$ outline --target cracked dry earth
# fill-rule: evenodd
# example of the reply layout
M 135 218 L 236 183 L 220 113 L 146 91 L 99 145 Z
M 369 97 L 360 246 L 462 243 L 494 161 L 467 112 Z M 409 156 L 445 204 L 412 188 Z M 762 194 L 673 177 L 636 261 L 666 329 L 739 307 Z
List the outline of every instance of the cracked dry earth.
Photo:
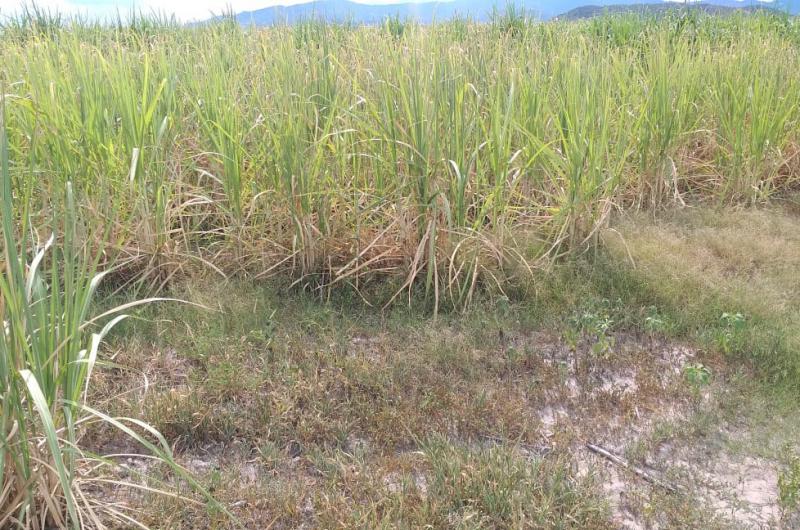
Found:
M 650 484 L 629 471 L 586 449 L 585 442 L 597 444 L 620 457 L 651 437 L 660 426 L 690 422 L 694 411 L 715 406 L 720 382 L 689 397 L 685 396 L 685 367 L 696 360 L 698 352 L 690 346 L 674 344 L 622 333 L 614 334 L 613 361 L 599 362 L 597 366 L 582 367 L 577 355 L 554 336 L 544 333 L 512 338 L 513 346 L 522 347 L 532 342 L 542 354 L 545 363 L 558 369 L 561 381 L 547 392 L 547 403 L 538 410 L 543 445 L 530 449 L 541 456 L 565 443 L 578 475 L 593 474 L 612 510 L 613 525 L 626 529 L 668 528 L 671 524 L 659 516 L 658 509 L 648 497 L 659 487 Z M 778 501 L 778 463 L 762 457 L 733 452 L 702 439 L 677 437 L 672 441 L 661 442 L 632 464 L 677 489 L 677 493 L 655 492 L 682 497 L 678 504 L 688 499 L 710 525 L 726 528 L 758 529 L 767 528 L 794 528 L 800 521 L 784 519 Z M 717 367 L 719 379 L 725 376 L 725 366 Z M 735 437 L 737 433 L 719 432 L 716 436 Z
M 538 442 L 521 444 L 489 434 L 478 440 L 446 434 L 452 443 L 470 447 L 498 444 L 515 446 L 521 453 L 537 459 L 559 454 L 570 460 L 578 476 L 591 476 L 611 509 L 611 527 L 635 529 L 677 527 L 670 510 L 698 512 L 690 527 L 721 528 L 794 528 L 778 506 L 778 463 L 742 451 L 732 452 L 714 441 L 725 435 L 715 426 L 707 436 L 683 436 L 682 426 L 690 425 L 698 411 L 715 408 L 726 377 L 726 366 L 717 360 L 704 358 L 712 367 L 715 382 L 701 389 L 692 389 L 686 382 L 684 368 L 697 360 L 699 353 L 689 346 L 626 333 L 613 333 L 613 352 L 605 358 L 592 359 L 586 352 L 590 345 L 566 346 L 559 336 L 549 333 L 530 333 L 505 338 L 503 347 L 506 351 L 533 352 L 536 371 L 543 374 L 536 397 L 531 399 L 532 417 L 538 417 Z M 242 439 L 228 444 L 216 444 L 200 449 L 196 447 L 177 456 L 180 462 L 204 481 L 223 471 L 248 492 L 239 498 L 231 497 L 224 500 L 236 513 L 257 511 L 260 495 L 295 488 L 289 509 L 302 516 L 304 528 L 316 528 L 313 490 L 321 485 L 320 475 L 301 447 L 287 447 L 279 465 L 269 466 Z M 372 485 L 392 495 L 410 487 L 424 499 L 430 481 L 423 466 L 416 468 L 418 449 L 413 447 L 390 456 L 356 432 L 348 436 L 342 452 L 373 462 L 391 459 L 404 462 L 406 473 L 398 473 L 388 464 L 378 464 Z M 361 334 L 349 338 L 349 355 L 360 356 L 372 363 L 393 355 L 392 338 L 381 334 L 369 338 Z M 586 449 L 585 443 L 596 444 L 678 489 L 671 494 Z M 147 461 L 128 458 L 126 465 L 147 468 Z M 180 364 L 174 352 L 169 352 L 170 365 Z
M 672 493 L 639 477 L 633 472 L 581 447 L 580 440 L 598 444 L 613 454 L 625 458 L 626 454 L 643 450 L 638 446 L 652 440 L 656 431 L 666 425 L 676 428 L 690 422 L 696 411 L 712 409 L 720 391 L 719 382 L 687 399 L 674 390 L 684 383 L 684 367 L 698 356 L 692 347 L 652 341 L 643 343 L 625 335 L 618 335 L 616 355 L 633 360 L 637 352 L 644 350 L 650 359 L 629 368 L 612 367 L 594 374 L 588 383 L 579 384 L 572 369 L 566 383 L 569 397 L 565 403 L 577 402 L 582 394 L 609 400 L 624 399 L 646 406 L 634 405 L 634 413 L 623 417 L 613 412 L 607 416 L 607 427 L 590 432 L 573 431 L 574 443 L 569 450 L 579 475 L 593 474 L 611 508 L 614 526 L 626 529 L 672 528 L 674 524 L 662 514 L 658 504 L 672 496 L 678 507 L 689 503 L 708 527 L 753 529 L 796 528 L 797 519 L 782 513 L 778 500 L 779 463 L 763 457 L 746 454 L 748 450 L 733 452 L 718 440 L 736 438 L 739 432 L 712 432 L 709 438 L 673 436 L 644 448 L 646 452 L 628 463 L 678 491 Z M 561 429 L 598 419 L 562 404 L 544 407 L 540 413 L 545 435 L 556 437 Z M 640 389 L 640 381 L 646 381 L 655 374 L 657 383 Z M 663 391 L 658 397 L 645 396 L 641 393 L 657 391 L 659 385 Z M 725 367 L 718 366 L 718 378 L 724 378 Z M 567 363 L 556 355 L 557 362 Z
M 797 528 L 784 518 L 778 503 L 778 469 L 776 463 L 767 459 L 722 451 L 710 452 L 700 443 L 700 447 L 667 443 L 658 448 L 655 454 L 645 457 L 645 464 L 637 466 L 679 489 L 677 493 L 663 493 L 661 499 L 666 495 L 680 496 L 692 503 L 695 509 L 702 511 L 709 527 L 754 529 Z M 625 470 L 595 455 L 579 456 L 581 472 L 595 473 L 612 510 L 615 523 L 622 529 L 672 528 L 668 521 L 660 520 L 657 508 L 648 496 L 652 489 L 657 489 Z M 616 452 L 624 454 L 625 448 L 622 443 Z

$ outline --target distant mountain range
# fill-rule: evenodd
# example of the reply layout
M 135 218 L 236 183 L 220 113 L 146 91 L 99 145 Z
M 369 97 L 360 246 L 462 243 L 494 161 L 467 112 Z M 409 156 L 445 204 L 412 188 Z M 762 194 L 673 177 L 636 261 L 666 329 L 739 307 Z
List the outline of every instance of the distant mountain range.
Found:
M 235 17 L 240 24 L 263 26 L 281 23 L 291 23 L 315 18 L 329 21 L 362 23 L 367 24 L 377 23 L 394 16 L 426 23 L 436 20 L 446 20 L 458 16 L 468 17 L 478 21 L 487 20 L 495 9 L 502 12 L 510 3 L 537 18 L 547 20 L 555 17 L 571 19 L 597 15 L 606 12 L 639 11 L 656 11 L 684 8 L 687 4 L 657 0 L 616 0 L 598 5 L 586 6 L 586 0 L 502 0 L 495 3 L 490 0 L 456 0 L 444 1 L 438 0 L 389 4 L 370 4 L 354 2 L 347 0 L 313 0 L 308 2 L 286 6 L 273 6 L 253 11 L 238 13 Z M 762 7 L 784 10 L 792 14 L 799 14 L 800 0 L 787 0 L 789 8 L 778 2 L 720 0 L 690 2 L 691 8 L 715 13 L 735 9 L 752 9 Z
M 659 4 L 651 4 L 643 3 L 639 4 L 623 5 L 618 4 L 602 6 L 592 5 L 582 6 L 561 14 L 554 18 L 561 20 L 576 20 L 590 18 L 610 14 L 638 14 L 663 15 L 676 10 L 683 9 L 714 15 L 723 15 L 741 11 L 747 12 L 770 11 L 775 9 L 767 5 L 720 5 L 708 3 L 695 3 L 688 5 L 681 5 L 670 2 Z

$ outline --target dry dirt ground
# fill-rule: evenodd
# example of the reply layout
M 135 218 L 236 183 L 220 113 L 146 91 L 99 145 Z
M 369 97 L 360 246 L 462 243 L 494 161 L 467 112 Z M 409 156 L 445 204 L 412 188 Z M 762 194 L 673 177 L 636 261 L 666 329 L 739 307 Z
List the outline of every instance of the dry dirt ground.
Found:
M 322 303 L 307 294 L 288 295 L 277 287 L 208 282 L 183 286 L 176 295 L 212 308 L 208 311 L 174 304 L 148 309 L 113 344 L 115 366 L 104 370 L 94 390 L 101 407 L 113 413 L 142 417 L 164 433 L 181 461 L 246 528 L 653 528 L 800 528 L 796 509 L 781 501 L 779 482 L 800 450 L 800 416 L 794 399 L 769 390 L 762 367 L 742 351 L 762 330 L 760 292 L 790 300 L 797 286 L 790 270 L 800 263 L 800 251 L 761 250 L 756 265 L 745 266 L 724 240 L 740 226 L 761 224 L 761 240 L 795 245 L 800 223 L 789 213 L 742 212 L 716 224 L 691 218 L 616 229 L 625 240 L 624 252 L 607 244 L 618 263 L 637 261 L 624 282 L 612 284 L 589 279 L 599 268 L 581 266 L 518 297 L 492 297 L 466 312 L 438 316 L 403 308 L 381 311 L 338 299 Z M 119 457 L 129 481 L 180 488 L 193 502 L 118 487 L 105 493 L 148 525 L 159 528 L 233 527 L 234 523 L 220 511 L 201 502 L 160 467 L 138 456 Z M 718 287 L 717 299 L 686 290 L 687 304 L 674 303 L 669 296 L 696 276 L 673 271 L 671 260 L 698 259 L 705 259 L 703 281 Z M 138 453 L 122 437 L 99 425 L 85 438 L 101 453 Z M 774 319 L 792 345 L 798 303 L 789 301 L 773 311 Z M 587 443 L 599 446 L 654 479 L 655 483 L 587 449 Z M 721 318 L 721 308 L 742 315 L 742 321 Z M 654 237 L 661 237 L 665 260 L 651 246 Z M 754 246 L 731 237 L 731 246 Z M 643 290 L 636 280 L 659 288 Z

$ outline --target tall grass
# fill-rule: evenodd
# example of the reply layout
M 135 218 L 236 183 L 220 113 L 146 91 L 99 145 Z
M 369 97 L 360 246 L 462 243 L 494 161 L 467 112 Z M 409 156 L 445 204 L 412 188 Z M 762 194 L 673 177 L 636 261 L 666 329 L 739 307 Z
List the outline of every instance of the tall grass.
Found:
M 208 266 L 224 274 L 285 274 L 312 287 L 349 283 L 357 287 L 379 275 L 399 276 L 410 290 L 421 286 L 436 301 L 445 298 L 459 306 L 481 285 L 498 286 L 560 254 L 590 248 L 599 227 L 621 208 L 658 208 L 690 202 L 755 204 L 796 186 L 800 175 L 798 121 L 800 114 L 800 28 L 794 19 L 768 14 L 716 18 L 690 15 L 660 18 L 616 17 L 577 23 L 539 23 L 515 12 L 496 15 L 488 25 L 461 20 L 428 26 L 395 20 L 380 26 L 330 25 L 312 21 L 292 27 L 244 30 L 229 20 L 206 27 L 180 27 L 174 21 L 138 19 L 110 27 L 43 16 L 7 22 L 0 35 L 0 80 L 7 88 L 10 146 L 16 159 L 28 161 L 29 171 L 11 170 L 16 186 L 35 178 L 37 204 L 63 196 L 67 180 L 84 203 L 87 222 L 112 201 L 117 207 L 111 250 L 128 260 L 127 275 L 148 271 L 161 283 L 177 272 Z
M 119 313 L 142 302 L 133 302 L 93 317 L 93 298 L 104 275 L 98 272 L 99 254 L 86 246 L 94 234 L 80 221 L 71 182 L 64 183 L 61 197 L 52 197 L 53 222 L 46 226 L 34 226 L 31 221 L 33 181 L 14 188 L 10 176 L 9 153 L 2 113 L 4 98 L 0 98 L 0 225 L 2 252 L 0 279 L 0 451 L 0 527 L 43 528 L 102 528 L 109 524 L 136 525 L 135 515 L 98 497 L 104 483 L 133 486 L 104 473 L 114 461 L 91 453 L 81 447 L 81 437 L 87 423 L 103 421 L 117 428 L 196 487 L 196 483 L 173 461 L 169 444 L 156 430 L 133 418 L 112 418 L 90 407 L 88 396 L 92 373 L 97 366 L 102 339 L 125 316 Z M 39 236 L 47 227 L 57 230 L 43 242 Z

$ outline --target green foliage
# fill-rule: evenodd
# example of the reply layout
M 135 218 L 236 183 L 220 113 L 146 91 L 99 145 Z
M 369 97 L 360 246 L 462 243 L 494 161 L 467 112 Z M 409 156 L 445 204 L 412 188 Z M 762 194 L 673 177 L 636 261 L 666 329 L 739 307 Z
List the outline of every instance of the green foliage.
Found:
M 796 510 L 800 505 L 800 458 L 795 457 L 791 462 L 788 468 L 781 473 L 778 479 L 779 499 L 784 510 L 791 511 Z
M 645 331 L 651 334 L 664 334 L 669 328 L 669 323 L 667 317 L 661 314 L 655 306 L 651 306 L 647 308 L 647 315 L 644 320 L 644 327 Z
M 437 519 L 446 519 L 451 523 L 457 521 L 465 526 L 531 528 L 580 528 L 604 523 L 602 505 L 593 500 L 586 488 L 586 483 L 571 477 L 567 467 L 559 462 L 542 462 L 520 457 L 512 451 L 500 447 L 469 451 L 451 446 L 435 439 L 425 444 L 424 453 L 431 470 L 429 482 L 427 486 L 431 515 Z
M 53 39 L 65 28 L 65 18 L 60 12 L 31 3 L 24 2 L 16 15 L 7 16 L 3 26 L 4 31 L 21 41 L 28 39 Z
M 683 369 L 687 382 L 696 389 L 698 389 L 709 384 L 711 380 L 711 372 L 709 368 L 700 363 L 687 364 Z
M 10 149 L 22 164 L 11 168 L 12 180 L 41 183 L 32 189 L 33 205 L 63 197 L 67 180 L 72 182 L 88 225 L 101 224 L 109 203 L 117 208 L 108 251 L 126 257 L 129 276 L 147 272 L 154 287 L 199 266 L 227 274 L 287 274 L 312 290 L 344 283 L 358 289 L 370 278 L 391 276 L 408 290 L 422 289 L 426 305 L 463 308 L 479 289 L 500 289 L 549 259 L 594 248 L 615 207 L 658 208 L 695 199 L 747 204 L 761 202 L 796 185 L 800 70 L 797 23 L 765 13 L 749 17 L 613 17 L 578 23 L 539 23 L 511 5 L 484 25 L 462 19 L 423 27 L 393 18 L 374 28 L 310 20 L 263 29 L 244 30 L 229 17 L 209 26 L 183 27 L 170 20 L 139 15 L 107 27 L 35 13 L 6 22 L 0 30 L 0 81 L 6 86 Z
M 525 10 L 514 3 L 509 3 L 501 10 L 495 5 L 491 14 L 491 25 L 494 30 L 500 34 L 514 38 L 521 38 L 526 32 L 527 28 L 531 26 L 532 22 L 531 18 Z
M 747 362 L 745 366 L 755 368 L 772 384 L 787 385 L 796 389 L 800 376 L 800 366 L 797 300 L 793 293 L 800 256 L 797 243 L 797 217 L 776 208 L 766 210 L 670 212 L 654 223 L 638 215 L 635 223 L 616 225 L 619 234 L 609 231 L 604 239 L 606 250 L 596 264 L 591 277 L 607 298 L 621 297 L 626 306 L 658 307 L 658 319 L 667 322 L 666 335 L 693 339 L 704 347 Z
M 744 315 L 737 313 L 732 313 L 724 312 L 720 318 L 721 326 L 717 333 L 716 339 L 718 347 L 726 354 L 730 354 L 741 350 L 742 343 L 746 326 L 746 321 Z
M 0 201 L 2 248 L 0 283 L 0 399 L 2 411 L 0 431 L 0 521 L 16 521 L 23 527 L 41 527 L 76 528 L 90 526 L 86 520 L 96 522 L 98 512 L 114 520 L 130 523 L 130 516 L 118 512 L 109 504 L 96 505 L 87 486 L 96 477 L 92 473 L 106 464 L 106 460 L 81 450 L 80 440 L 87 423 L 100 421 L 122 432 L 195 487 L 202 489 L 173 459 L 170 446 L 160 433 L 148 425 L 135 419 L 109 417 L 87 404 L 92 373 L 99 364 L 100 348 L 105 336 L 125 317 L 120 312 L 152 300 L 133 301 L 92 317 L 94 297 L 104 274 L 97 271 L 99 257 L 93 256 L 88 243 L 101 234 L 93 233 L 80 223 L 71 182 L 64 184 L 65 196 L 53 205 L 52 234 L 44 244 L 31 238 L 35 232 L 30 213 L 30 188 L 13 188 L 9 168 L 9 155 L 2 112 L 4 102 L 0 98 Z M 103 320 L 103 327 L 92 331 Z
M 596 311 L 588 310 L 576 312 L 570 319 L 565 338 L 572 348 L 576 349 L 579 340 L 584 340 L 590 344 L 591 353 L 596 357 L 609 357 L 612 353 L 615 342 L 614 337 L 610 333 L 613 327 L 614 323 L 608 312 L 609 303 L 606 299 Z
M 394 39 L 398 40 L 402 38 L 406 27 L 406 23 L 399 15 L 395 15 L 387 18 L 384 22 L 384 27 L 388 34 L 392 36 Z

